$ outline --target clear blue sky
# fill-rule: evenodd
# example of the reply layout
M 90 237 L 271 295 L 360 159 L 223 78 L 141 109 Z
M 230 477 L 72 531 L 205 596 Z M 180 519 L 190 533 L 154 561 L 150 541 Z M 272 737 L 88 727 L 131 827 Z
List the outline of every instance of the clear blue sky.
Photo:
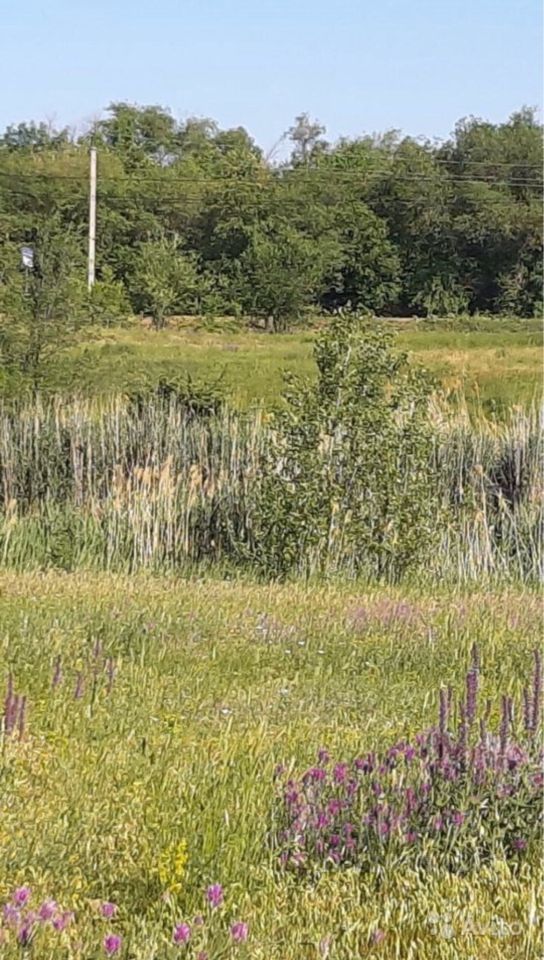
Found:
M 223 126 L 242 125 L 268 149 L 300 111 L 307 111 L 326 125 L 329 138 L 395 128 L 414 135 L 447 136 L 457 119 L 472 113 L 498 122 L 522 104 L 541 105 L 541 0 L 187 0 L 0 0 L 0 127 L 26 119 L 47 119 L 80 126 L 99 114 L 111 99 L 164 104 L 181 118 L 192 115 L 213 117 Z

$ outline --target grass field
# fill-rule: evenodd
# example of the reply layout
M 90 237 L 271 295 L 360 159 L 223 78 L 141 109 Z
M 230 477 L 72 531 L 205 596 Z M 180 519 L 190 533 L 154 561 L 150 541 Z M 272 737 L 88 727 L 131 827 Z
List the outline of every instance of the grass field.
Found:
M 490 860 L 475 875 L 388 865 L 367 874 L 350 869 L 323 872 L 313 883 L 280 870 L 270 844 L 275 808 L 274 768 L 281 762 L 300 775 L 325 745 L 335 758 L 348 760 L 366 750 L 390 745 L 435 721 L 439 687 L 449 684 L 460 691 L 474 641 L 480 646 L 482 695 L 493 700 L 492 724 L 497 719 L 500 692 L 519 696 L 541 628 L 538 597 L 518 590 L 478 592 L 363 590 L 352 587 L 256 586 L 248 583 L 47 574 L 4 575 L 0 577 L 1 656 L 17 692 L 28 696 L 24 738 L 5 737 L 0 756 L 0 895 L 5 903 L 14 887 L 31 887 L 33 905 L 51 897 L 70 913 L 57 929 L 42 923 L 30 952 L 34 957 L 99 958 L 106 934 L 123 937 L 117 955 L 138 960 L 179 956 L 295 960 L 360 957 L 501 960 L 542 955 L 537 913 L 539 850 L 530 845 L 516 863 Z M 211 883 L 222 883 L 226 902 L 215 911 L 204 904 L 204 890 Z M 23 956 L 7 924 L 3 929 L 2 958 Z M 189 945 L 172 945 L 172 928 L 184 920 L 192 927 Z M 227 930 L 236 922 L 249 924 L 248 941 L 236 943 Z M 114 902 L 119 910 L 111 920 L 101 917 L 101 902 Z
M 199 419 L 173 398 L 93 400 L 191 374 L 200 383 L 219 380 L 228 398 L 241 408 L 278 405 L 285 371 L 313 376 L 313 330 L 277 336 L 179 323 L 158 334 L 140 324 L 91 331 L 50 367 L 47 387 L 76 400 L 39 398 L 3 409 L 0 423 L 0 956 L 4 960 L 175 960 L 353 960 L 538 960 L 543 950 L 540 827 L 542 662 L 535 650 L 541 636 L 542 610 L 534 585 L 541 569 L 541 451 L 537 409 L 525 413 L 540 387 L 541 331 L 537 322 L 477 320 L 465 324 L 397 322 L 399 343 L 429 368 L 452 396 L 465 396 L 472 411 L 501 415 L 496 423 L 458 413 L 432 398 L 434 529 L 433 551 L 400 587 L 354 580 L 362 540 L 336 566 L 294 567 L 290 583 L 257 583 L 251 562 L 253 494 L 278 417 L 259 410 L 246 416 L 231 408 Z M 384 473 L 383 432 L 377 431 L 379 474 Z M 399 503 L 398 466 L 392 503 Z
M 243 408 L 257 401 L 269 407 L 277 403 L 282 391 L 284 374 L 288 371 L 311 376 L 314 369 L 312 353 L 314 335 L 311 330 L 275 335 L 244 331 L 229 320 L 222 331 L 218 323 L 212 330 L 185 324 L 157 333 L 137 323 L 123 329 L 114 328 L 94 331 L 53 366 L 48 383 L 50 388 L 69 392 L 102 393 L 136 389 L 144 383 L 187 374 L 201 381 L 219 381 L 228 397 Z M 450 394 L 465 394 L 473 408 L 482 408 L 487 414 L 500 413 L 513 403 L 529 405 L 540 389 L 542 334 L 540 321 L 482 320 L 468 324 L 397 322 L 399 346 L 409 351 L 430 370 Z

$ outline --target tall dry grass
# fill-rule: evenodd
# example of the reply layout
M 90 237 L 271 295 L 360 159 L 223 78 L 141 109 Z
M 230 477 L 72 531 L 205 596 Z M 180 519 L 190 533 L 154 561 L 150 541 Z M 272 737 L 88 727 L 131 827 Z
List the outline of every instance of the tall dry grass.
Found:
M 252 497 L 262 464 L 262 454 L 274 428 L 274 420 L 259 413 L 244 415 L 226 409 L 218 414 L 197 417 L 176 399 L 151 399 L 140 406 L 120 397 L 108 401 L 39 399 L 32 405 L 0 409 L 0 561 L 9 567 L 50 566 L 127 570 L 142 568 L 177 570 L 196 563 L 246 565 L 252 538 Z M 424 568 L 430 576 L 459 582 L 490 576 L 529 581 L 542 576 L 542 434 L 538 411 L 515 409 L 500 424 L 482 419 L 472 422 L 466 410 L 452 413 L 437 405 L 432 412 L 435 430 L 436 496 L 439 545 Z M 343 569 L 350 574 L 350 555 L 343 557 Z

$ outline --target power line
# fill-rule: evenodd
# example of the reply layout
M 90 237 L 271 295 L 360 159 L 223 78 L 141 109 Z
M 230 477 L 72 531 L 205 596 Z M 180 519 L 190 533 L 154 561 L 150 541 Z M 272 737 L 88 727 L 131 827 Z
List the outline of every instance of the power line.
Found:
M 542 178 L 522 178 L 500 179 L 488 176 L 450 177 L 441 181 L 427 174 L 416 174 L 396 173 L 393 167 L 383 168 L 362 173 L 358 171 L 315 171 L 311 173 L 279 176 L 275 175 L 265 184 L 247 177 L 225 175 L 210 177 L 154 177 L 101 175 L 99 183 L 155 183 L 165 186 L 178 183 L 188 183 L 206 186 L 213 184 L 226 182 L 238 186 L 242 185 L 261 189 L 278 182 L 297 185 L 303 182 L 340 178 L 358 178 L 362 186 L 376 179 L 386 178 L 388 174 L 392 174 L 394 181 L 430 182 L 439 185 L 450 183 L 480 183 L 499 186 L 542 186 L 544 182 Z M 21 180 L 43 180 L 87 183 L 88 174 L 73 175 L 56 173 L 44 173 L 20 174 L 0 170 L 0 176 L 6 179 Z
M 213 195 L 191 192 L 177 192 L 170 189 L 178 181 L 161 181 L 162 190 L 147 194 L 147 198 L 158 202 L 169 201 L 186 201 L 202 203 L 212 203 L 218 198 L 224 198 L 226 194 Z M 265 187 L 256 191 L 252 197 L 244 196 L 244 203 L 254 203 L 259 204 L 266 199 L 271 199 L 277 202 L 301 204 L 307 201 L 307 196 L 301 195 L 274 193 Z M 483 184 L 487 186 L 509 186 L 501 181 L 488 181 L 463 179 L 459 180 L 449 179 L 438 184 L 442 189 L 442 196 L 447 195 L 453 184 L 465 184 L 472 186 Z M 32 190 L 31 186 L 20 185 L 16 188 L 10 183 L 3 186 L 12 194 L 31 197 L 38 200 L 51 198 L 51 194 L 41 195 Z M 109 192 L 101 194 L 108 203 L 126 202 L 135 198 Z M 398 181 L 389 181 L 384 184 L 388 189 L 382 194 L 387 198 L 399 202 L 404 199 L 411 203 L 416 197 L 405 198 L 397 197 L 388 191 Z M 312 199 L 331 204 L 343 204 L 347 198 L 322 195 Z M 496 200 L 500 202 L 506 199 L 517 199 L 505 193 L 495 194 L 489 193 L 485 196 L 486 201 Z M 364 187 L 369 186 L 374 188 L 380 184 L 378 178 L 372 180 L 362 181 L 358 186 Z M 420 183 L 430 182 L 428 178 L 401 178 L 401 182 Z M 372 193 L 359 198 L 363 203 L 376 198 Z M 75 200 L 87 198 L 87 190 L 75 196 Z M 470 198 L 471 194 L 458 192 L 457 197 Z M 420 194 L 421 199 L 428 199 L 430 195 L 426 192 Z M 139 192 L 137 197 L 146 199 L 145 193 Z M 232 186 L 240 186 L 239 182 L 233 181 Z M 74 195 L 68 195 L 66 200 L 74 199 Z M 198 184 L 202 181 L 192 180 L 191 183 Z M 247 186 L 256 186 L 247 182 Z M 0 177 L 4 175 L 0 171 Z M 55 181 L 59 178 L 51 178 Z
M 512 160 L 498 160 L 488 157 L 481 158 L 436 156 L 423 146 L 415 141 L 410 141 L 409 145 L 419 150 L 422 156 L 426 157 L 434 163 L 447 165 L 509 167 L 542 170 L 542 164 Z M 174 163 L 191 154 L 190 149 L 186 151 L 178 145 L 178 154 L 175 142 L 169 145 L 159 143 L 153 138 L 142 134 L 137 141 L 132 141 L 125 144 L 126 149 L 142 150 L 145 157 L 151 159 L 162 151 L 167 151 L 162 157 L 174 157 Z M 122 156 L 123 150 L 116 151 L 115 145 L 98 140 L 93 144 L 110 156 Z M 384 151 L 379 145 L 371 143 L 371 150 L 382 158 L 395 160 L 403 158 L 402 154 Z M 342 155 L 335 152 L 337 148 L 333 144 L 332 152 L 320 155 L 327 161 L 342 160 Z M 73 155 L 89 144 L 78 141 L 69 143 Z M 365 137 L 358 139 L 345 141 L 348 148 L 365 142 Z M 224 157 L 226 155 L 221 146 L 212 140 L 208 142 L 217 148 L 217 154 Z M 290 171 L 298 167 L 269 167 L 269 169 L 280 172 L 285 169 Z M 447 149 L 447 144 L 434 148 L 438 150 Z M 253 152 L 252 157 L 257 161 L 262 158 Z M 167 169 L 174 164 L 162 164 L 162 169 Z M 155 150 L 145 151 L 146 145 L 151 146 Z M 33 155 L 38 157 L 41 151 L 39 148 Z M 449 148 L 455 151 L 456 146 L 450 143 Z M 62 155 L 62 151 L 55 150 L 56 155 Z M 16 152 L 7 150 L 10 155 Z M 403 145 L 399 143 L 397 150 Z M 2 149 L 0 144 L 0 154 Z
M 374 208 L 385 203 L 423 210 L 429 199 L 440 201 L 439 211 L 444 211 L 444 203 L 465 202 L 470 205 L 475 201 L 481 206 L 501 206 L 506 201 L 514 201 L 519 209 L 521 205 L 518 199 L 504 194 L 488 194 L 484 198 L 465 193 L 453 192 L 442 193 L 439 198 L 429 198 L 428 194 L 423 193 L 409 198 L 396 196 L 392 194 L 376 194 L 359 198 L 358 202 L 375 212 Z M 204 195 L 173 193 L 159 196 L 139 194 L 138 199 L 142 202 L 144 214 L 160 215 L 165 213 L 165 205 L 170 204 L 177 213 L 198 211 L 209 212 L 213 209 Z M 280 212 L 284 209 L 300 209 L 306 198 L 290 196 L 262 196 L 244 199 L 244 209 L 253 209 L 265 214 L 269 212 Z M 107 199 L 107 209 L 118 211 L 124 209 L 133 213 L 134 208 L 127 197 L 109 195 Z M 25 191 L 9 186 L 10 194 L 38 203 L 53 199 L 50 194 L 44 198 L 29 189 Z M 344 199 L 316 198 L 316 202 L 325 210 L 344 206 L 349 201 Z M 87 194 L 83 193 L 68 199 L 81 203 L 88 201 Z M 154 206 L 150 208 L 150 200 Z

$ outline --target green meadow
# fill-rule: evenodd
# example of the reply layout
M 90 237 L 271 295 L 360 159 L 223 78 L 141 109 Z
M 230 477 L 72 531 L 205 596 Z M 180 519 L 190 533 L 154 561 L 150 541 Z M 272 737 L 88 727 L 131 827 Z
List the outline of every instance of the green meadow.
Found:
M 396 322 L 399 346 L 426 367 L 444 395 L 423 408 L 429 435 L 409 426 L 414 405 L 388 408 L 394 357 L 373 344 L 381 381 L 361 351 L 351 384 L 371 383 L 369 432 L 374 444 L 353 453 L 345 423 L 359 424 L 359 395 L 339 411 L 343 380 L 323 415 L 307 394 L 307 419 L 286 447 L 279 407 L 285 372 L 314 377 L 315 328 L 282 335 L 180 321 L 157 333 L 136 321 L 122 328 L 91 329 L 49 366 L 43 395 L 3 406 L 0 418 L 0 956 L 5 960 L 308 960 L 535 960 L 542 956 L 541 799 L 542 610 L 537 587 L 542 568 L 541 439 L 536 402 L 540 387 L 541 331 L 536 321 Z M 274 581 L 256 562 L 259 546 L 277 543 L 296 512 L 325 536 L 286 540 L 283 571 Z M 196 413 L 180 398 L 146 390 L 188 378 L 197 385 L 217 384 L 229 405 Z M 265 470 L 281 518 L 262 524 L 255 492 Z M 393 561 L 405 546 L 416 559 L 426 521 L 427 552 L 397 577 Z M 351 536 L 353 514 L 372 527 L 372 541 Z M 359 563 L 378 543 L 380 566 Z M 413 442 L 427 443 L 425 458 L 413 459 Z M 343 505 L 357 475 L 360 493 Z M 285 474 L 285 449 L 297 469 Z
M 520 699 L 541 625 L 538 598 L 521 590 L 394 590 L 349 586 L 258 585 L 243 582 L 183 581 L 168 578 L 4 573 L 0 579 L 3 663 L 13 674 L 16 691 L 27 696 L 25 739 L 4 741 L 1 757 L 0 891 L 6 901 L 14 887 L 28 884 L 35 906 L 50 897 L 74 916 L 66 929 L 39 928 L 29 957 L 99 958 L 107 932 L 122 936 L 122 956 L 136 960 L 185 956 L 295 960 L 360 957 L 499 960 L 540 956 L 538 842 L 518 861 L 491 860 L 469 874 L 386 864 L 374 873 L 325 869 L 314 879 L 280 870 L 271 837 L 278 797 L 273 771 L 280 762 L 296 777 L 309 767 L 322 746 L 346 761 L 366 750 L 384 748 L 436 721 L 439 688 L 448 684 L 461 693 L 473 643 L 481 649 L 481 697 L 492 700 L 491 726 L 499 722 L 500 693 Z M 205 902 L 204 890 L 215 882 L 223 886 L 224 902 L 215 912 Z M 192 930 L 188 945 L 173 945 L 172 930 L 184 921 Z M 248 940 L 237 944 L 227 932 L 236 921 L 247 924 Z M 21 948 L 6 934 L 2 957 L 22 957 Z M 100 903 L 113 902 L 118 910 L 112 920 L 101 917 Z
M 206 325 L 186 321 L 157 332 L 136 322 L 124 328 L 104 328 L 88 332 L 74 347 L 57 357 L 47 375 L 47 389 L 55 391 L 101 394 L 138 390 L 142 385 L 188 375 L 199 382 L 216 382 L 230 401 L 241 408 L 260 403 L 267 407 L 276 406 L 280 400 L 286 372 L 312 377 L 314 372 L 313 349 L 314 333 L 311 329 L 272 335 L 240 328 L 234 321 Z M 501 414 L 512 404 L 530 405 L 540 391 L 541 375 L 542 327 L 539 321 L 500 319 L 458 322 L 384 321 L 396 327 L 399 347 L 413 354 L 414 360 L 426 366 L 447 395 L 455 399 L 464 396 L 474 411 L 482 411 L 488 415 Z

